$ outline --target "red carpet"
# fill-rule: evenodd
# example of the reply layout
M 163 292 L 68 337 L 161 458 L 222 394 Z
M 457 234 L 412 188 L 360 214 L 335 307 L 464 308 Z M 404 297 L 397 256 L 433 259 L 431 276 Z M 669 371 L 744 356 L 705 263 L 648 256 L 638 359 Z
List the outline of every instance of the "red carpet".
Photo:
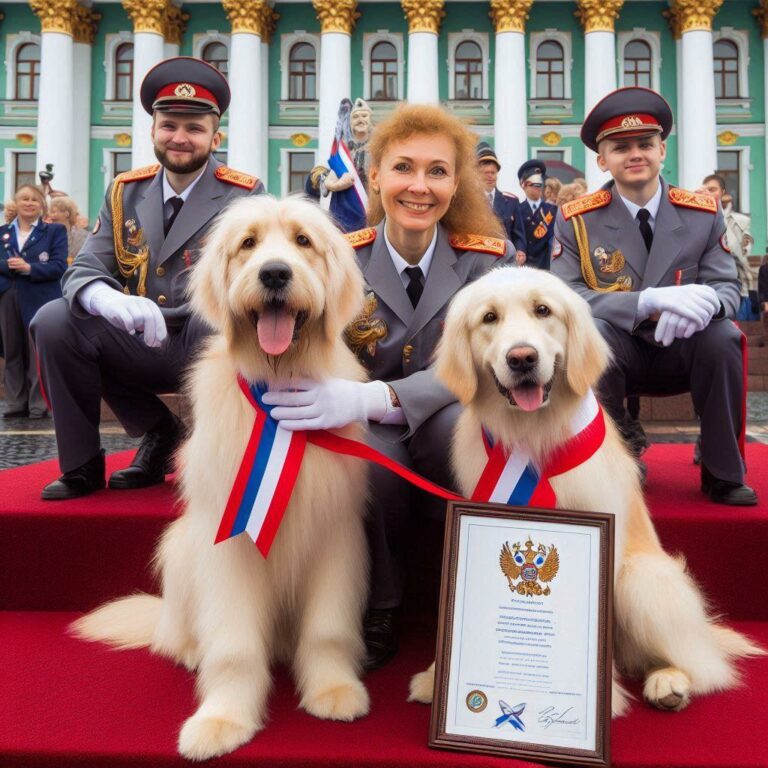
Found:
M 67 637 L 65 627 L 76 614 L 108 597 L 151 586 L 147 565 L 159 532 L 174 515 L 172 485 L 130 493 L 101 492 L 84 501 L 56 504 L 39 502 L 39 488 L 58 473 L 54 462 L 0 472 L 0 609 L 0 768 L 164 766 L 190 765 L 175 754 L 175 738 L 181 723 L 194 709 L 192 676 L 143 651 L 117 653 Z M 434 643 L 433 618 L 407 624 L 401 651 L 393 663 L 365 679 L 373 699 L 371 714 L 356 724 L 320 722 L 298 710 L 292 683 L 283 670 L 276 673 L 269 726 L 248 745 L 212 765 L 253 766 L 522 766 L 526 763 L 427 749 L 429 708 L 405 703 L 408 678 L 432 659 Z M 761 506 L 749 510 L 712 505 L 700 494 L 690 445 L 656 445 L 649 452 L 648 500 L 663 541 L 669 549 L 682 551 L 716 606 L 740 622 L 736 625 L 768 647 L 768 569 L 764 564 L 768 525 L 768 446 L 749 444 L 749 480 L 761 495 Z M 613 723 L 614 766 L 666 768 L 753 768 L 768 766 L 765 714 L 768 710 L 768 658 L 743 663 L 745 685 L 736 691 L 699 698 L 681 714 L 660 713 L 637 701 L 630 715 Z M 127 463 L 128 453 L 110 459 L 110 469 Z

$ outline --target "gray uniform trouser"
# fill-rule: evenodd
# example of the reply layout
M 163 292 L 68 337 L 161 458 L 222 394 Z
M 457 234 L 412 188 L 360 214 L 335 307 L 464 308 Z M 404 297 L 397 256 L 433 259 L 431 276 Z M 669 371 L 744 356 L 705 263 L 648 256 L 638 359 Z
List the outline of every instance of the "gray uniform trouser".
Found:
M 677 339 L 667 348 L 655 346 L 602 320 L 596 319 L 597 326 L 612 349 L 614 361 L 602 378 L 599 388 L 602 403 L 617 423 L 624 417 L 624 398 L 626 394 L 658 394 L 690 391 L 696 413 L 701 417 L 701 440 L 702 462 L 715 477 L 732 482 L 743 483 L 745 468 L 739 449 L 739 437 L 742 429 L 743 371 L 740 331 L 729 320 L 715 321 L 689 339 Z
M 195 317 L 190 317 L 177 329 L 171 329 L 161 348 L 151 349 L 138 338 L 116 328 L 100 317 L 79 318 L 74 315 L 63 298 L 46 304 L 35 316 L 31 330 L 38 352 L 43 386 L 52 408 L 61 470 L 65 472 L 75 469 L 94 457 L 100 449 L 99 426 L 102 396 L 130 436 L 138 437 L 152 429 L 169 413 L 157 394 L 175 392 L 180 388 L 183 374 L 209 329 Z
M 16 287 L 13 283 L 10 288 L 0 295 L 0 336 L 3 341 L 5 363 L 4 384 L 8 411 L 28 410 L 34 412 L 44 412 L 47 407 L 41 391 L 36 361 L 28 330 L 24 326 L 19 308 Z
M 368 512 L 367 529 L 371 560 L 371 588 L 369 602 L 370 608 L 389 609 L 398 607 L 401 603 L 406 574 L 404 559 L 405 542 L 411 516 L 417 513 L 440 519 L 444 518 L 447 502 L 418 489 L 385 468 L 370 463 L 369 470 L 371 493 Z M 390 425 L 371 424 L 368 439 L 370 445 L 391 458 L 445 488 L 456 490 L 450 467 L 450 447 L 455 423 L 462 409 L 457 402 L 440 409 L 406 440 L 398 440 L 404 428 Z

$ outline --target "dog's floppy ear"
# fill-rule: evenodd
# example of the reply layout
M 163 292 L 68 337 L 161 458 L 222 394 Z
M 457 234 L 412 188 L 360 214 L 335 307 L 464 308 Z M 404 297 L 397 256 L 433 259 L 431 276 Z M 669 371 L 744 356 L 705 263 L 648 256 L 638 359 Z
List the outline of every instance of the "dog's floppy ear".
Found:
M 363 308 L 364 290 L 363 276 L 358 265 L 354 249 L 334 226 L 328 223 L 327 230 L 327 250 L 326 255 L 329 278 L 327 289 L 326 308 L 324 315 L 324 328 L 326 336 L 330 341 L 339 337 L 348 324 L 356 318 Z
M 585 300 L 569 287 L 564 286 L 564 302 L 566 309 L 566 322 L 568 331 L 566 369 L 568 385 L 578 396 L 584 396 L 590 388 L 596 385 L 610 360 L 610 349 L 595 325 L 589 305 Z
M 478 386 L 478 379 L 472 355 L 467 314 L 471 305 L 468 299 L 468 293 L 466 289 L 458 292 L 452 300 L 447 313 L 443 333 L 436 352 L 436 374 L 446 387 L 452 391 L 463 405 L 468 404 L 476 394 Z

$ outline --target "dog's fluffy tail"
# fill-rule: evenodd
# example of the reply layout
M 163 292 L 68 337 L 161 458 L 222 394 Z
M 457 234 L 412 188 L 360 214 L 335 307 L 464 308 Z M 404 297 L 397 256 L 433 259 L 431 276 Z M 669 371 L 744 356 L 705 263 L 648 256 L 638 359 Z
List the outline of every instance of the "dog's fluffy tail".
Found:
M 155 630 L 159 622 L 162 608 L 162 599 L 157 596 L 140 593 L 106 603 L 71 624 L 70 629 L 75 635 L 85 640 L 103 642 L 120 649 L 130 649 L 146 647 L 152 643 Z

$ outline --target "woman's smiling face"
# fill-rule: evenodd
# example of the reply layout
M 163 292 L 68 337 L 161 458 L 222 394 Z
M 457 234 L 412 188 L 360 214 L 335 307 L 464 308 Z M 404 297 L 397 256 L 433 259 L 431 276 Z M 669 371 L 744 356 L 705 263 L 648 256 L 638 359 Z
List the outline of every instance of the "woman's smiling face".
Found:
M 441 135 L 416 134 L 404 140 L 393 142 L 387 146 L 379 166 L 371 169 L 370 180 L 373 187 L 378 189 L 389 226 L 409 232 L 429 232 L 445 214 L 456 191 L 458 180 L 456 174 L 456 152 L 452 141 Z

